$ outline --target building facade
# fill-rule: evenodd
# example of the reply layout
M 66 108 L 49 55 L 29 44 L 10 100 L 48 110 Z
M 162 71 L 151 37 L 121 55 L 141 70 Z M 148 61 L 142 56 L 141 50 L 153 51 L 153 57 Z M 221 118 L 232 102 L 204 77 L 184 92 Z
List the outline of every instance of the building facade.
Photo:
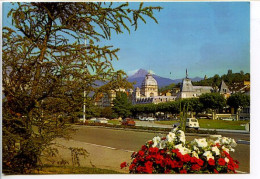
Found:
M 158 94 L 158 86 L 157 82 L 150 73 L 148 73 L 142 83 L 141 90 L 138 86 L 135 90 L 132 96 L 133 98 L 132 103 L 135 104 L 139 104 L 156 103 L 154 104 L 165 102 L 174 101 L 176 98 L 176 96 L 172 96 L 168 94 L 163 95 L 163 96 Z

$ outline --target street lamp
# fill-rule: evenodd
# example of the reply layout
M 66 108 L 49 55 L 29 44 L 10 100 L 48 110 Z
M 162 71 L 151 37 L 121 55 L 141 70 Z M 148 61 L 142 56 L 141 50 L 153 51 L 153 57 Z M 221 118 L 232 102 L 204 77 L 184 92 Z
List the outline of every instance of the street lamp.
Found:
M 85 121 L 86 121 L 85 111 L 86 112 L 86 104 L 85 104 L 86 101 L 85 101 L 85 98 L 86 98 L 86 91 L 85 91 L 85 86 L 84 86 L 84 94 L 83 94 L 83 124 L 85 124 Z M 88 46 L 86 45 L 86 39 L 85 39 L 85 46 Z M 85 63 L 84 63 L 84 68 L 85 68 Z M 85 62 L 85 61 L 84 61 Z

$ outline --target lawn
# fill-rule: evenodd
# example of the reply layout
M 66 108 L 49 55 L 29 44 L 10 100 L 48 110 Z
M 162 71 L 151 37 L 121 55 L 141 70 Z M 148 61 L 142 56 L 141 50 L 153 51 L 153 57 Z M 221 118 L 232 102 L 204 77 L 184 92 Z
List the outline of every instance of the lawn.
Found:
M 247 121 L 229 121 L 217 120 L 203 119 L 199 119 L 199 123 L 201 128 L 205 128 L 218 129 L 222 129 L 239 130 L 245 130 L 245 126 L 240 126 L 243 125 L 244 125 L 249 122 Z
M 108 120 L 108 123 L 111 124 L 116 125 L 120 125 L 122 123 L 118 120 Z
M 244 125 L 249 122 L 247 121 L 227 121 L 219 120 L 203 119 L 199 119 L 199 124 L 201 128 L 212 129 L 222 129 L 239 130 L 245 130 L 245 126 L 240 126 L 243 125 Z M 175 123 L 179 121 L 174 120 L 176 121 L 156 121 L 155 123 L 159 124 L 170 125 L 174 124 Z
M 80 167 L 62 166 L 44 166 L 41 170 L 33 172 L 33 174 L 121 174 L 121 173 L 116 171 L 104 169 L 88 167 Z

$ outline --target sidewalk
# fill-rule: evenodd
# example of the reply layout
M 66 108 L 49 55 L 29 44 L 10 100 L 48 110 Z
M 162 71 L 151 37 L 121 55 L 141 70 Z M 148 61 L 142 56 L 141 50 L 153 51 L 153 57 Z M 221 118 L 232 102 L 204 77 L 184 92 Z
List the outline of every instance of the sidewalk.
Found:
M 66 148 L 73 147 L 81 148 L 86 149 L 89 154 L 89 156 L 85 158 L 82 156 L 78 157 L 80 158 L 80 166 L 85 167 L 93 167 L 93 166 L 97 168 L 106 169 L 117 171 L 121 173 L 127 173 L 129 172 L 125 169 L 120 169 L 120 164 L 125 161 L 129 163 L 131 162 L 131 155 L 134 151 L 129 151 L 103 146 L 72 140 L 68 140 L 62 139 L 58 138 L 60 139 L 54 139 L 57 144 L 65 146 Z M 72 165 L 72 161 L 71 154 L 70 150 L 63 147 L 58 147 L 60 157 L 61 155 L 63 160 L 64 159 L 69 162 L 69 165 Z M 58 161 L 62 159 L 59 157 L 57 157 L 53 160 Z M 44 162 L 43 160 L 43 163 L 47 163 L 46 161 Z

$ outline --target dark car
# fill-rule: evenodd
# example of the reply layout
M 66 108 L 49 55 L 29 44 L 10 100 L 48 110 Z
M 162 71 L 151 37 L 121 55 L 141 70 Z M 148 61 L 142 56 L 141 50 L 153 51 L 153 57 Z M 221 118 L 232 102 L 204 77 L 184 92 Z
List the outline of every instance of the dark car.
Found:
M 135 121 L 133 119 L 129 118 L 127 118 L 123 119 L 123 121 L 121 123 L 122 125 L 135 126 Z

